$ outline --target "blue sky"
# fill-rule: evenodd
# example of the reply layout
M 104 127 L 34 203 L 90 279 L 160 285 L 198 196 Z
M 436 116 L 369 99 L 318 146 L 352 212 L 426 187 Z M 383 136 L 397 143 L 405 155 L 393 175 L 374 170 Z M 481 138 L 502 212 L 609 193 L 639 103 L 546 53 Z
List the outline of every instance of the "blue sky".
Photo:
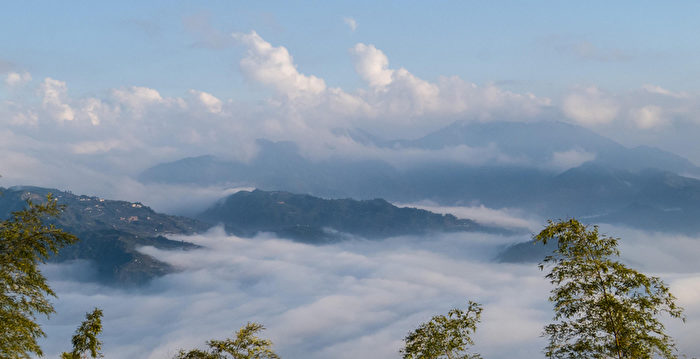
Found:
M 543 96 L 556 96 L 572 86 L 593 84 L 614 91 L 626 90 L 650 83 L 680 91 L 698 91 L 700 26 L 696 26 L 700 3 L 691 1 L 663 2 L 622 1 L 611 2 L 513 1 L 483 2 L 472 1 L 414 2 L 339 1 L 335 2 L 244 2 L 222 1 L 194 2 L 158 1 L 98 2 L 6 2 L 0 16 L 1 59 L 38 76 L 49 76 L 69 82 L 74 93 L 95 93 L 107 88 L 138 85 L 156 88 L 162 93 L 175 95 L 192 88 L 203 88 L 217 95 L 253 98 L 263 95 L 250 93 L 256 87 L 247 85 L 236 68 L 242 49 L 231 44 L 219 49 L 203 48 L 197 45 L 203 26 L 224 34 L 254 30 L 271 43 L 288 47 L 301 71 L 325 78 L 329 85 L 347 89 L 362 86 L 354 71 L 348 49 L 358 42 L 374 44 L 388 56 L 392 65 L 406 68 L 416 75 L 429 80 L 442 75 L 456 75 L 478 84 L 494 82 L 515 90 L 530 91 Z M 347 16 L 356 20 L 358 26 L 353 33 L 343 21 Z
M 700 164 L 700 1 L 171 1 L 122 1 L 3 1 L 0 10 L 0 186 L 37 185 L 110 198 L 143 202 L 157 209 L 213 202 L 222 195 L 222 188 L 198 188 L 143 184 L 134 179 L 145 169 L 162 162 L 206 154 L 244 161 L 256 156 L 256 138 L 297 141 L 304 155 L 313 159 L 341 156 L 410 162 L 449 158 L 465 163 L 502 157 L 497 144 L 479 148 L 457 147 L 444 150 L 381 149 L 353 141 L 336 129 L 359 128 L 386 138 L 417 137 L 457 121 L 527 121 L 557 120 L 580 125 L 629 146 L 649 145 L 671 151 Z M 397 261 L 387 260 L 380 242 L 366 243 L 367 248 L 340 248 L 340 261 L 316 260 L 334 257 L 335 247 L 285 247 L 273 240 L 254 247 L 238 240 L 230 242 L 215 240 L 254 263 L 265 261 L 267 283 L 281 283 L 272 294 L 241 291 L 237 283 L 250 283 L 239 263 L 207 262 L 215 254 L 202 252 L 195 273 L 230 267 L 238 280 L 204 281 L 214 286 L 201 297 L 191 291 L 192 271 L 180 273 L 167 285 L 185 288 L 187 293 L 168 292 L 162 301 L 138 300 L 134 305 L 120 296 L 101 296 L 122 324 L 129 315 L 141 320 L 164 315 L 139 306 L 166 303 L 165 309 L 212 306 L 211 292 L 224 299 L 212 307 L 232 316 L 248 315 L 245 304 L 230 312 L 232 295 L 243 303 L 271 300 L 277 309 L 306 294 L 307 277 L 298 285 L 298 270 L 324 274 L 311 285 L 355 292 L 331 311 L 337 314 L 357 303 L 376 313 L 388 313 L 419 293 L 439 293 L 429 300 L 446 304 L 445 296 L 465 298 L 464 288 L 507 300 L 484 321 L 486 338 L 503 338 L 502 322 L 512 331 L 506 348 L 496 340 L 486 341 L 487 352 L 499 352 L 504 358 L 526 346 L 530 353 L 540 352 L 541 345 L 531 342 L 540 333 L 543 311 L 532 312 L 533 295 L 514 304 L 508 300 L 526 292 L 541 274 L 517 270 L 513 276 L 456 278 L 454 284 L 442 280 L 416 287 L 416 262 L 430 265 L 424 278 L 449 278 L 454 273 L 488 273 L 488 266 L 461 259 L 446 267 L 450 273 L 436 272 L 449 258 L 420 250 Z M 629 236 L 642 240 L 639 263 L 659 270 L 691 263 L 696 244 L 691 239 L 648 236 L 633 231 Z M 332 352 L 356 358 L 378 353 L 365 339 L 364 330 L 377 330 L 373 317 L 350 316 L 346 328 L 359 328 L 358 341 L 346 341 Z M 268 315 L 265 322 L 293 341 L 305 342 L 294 316 Z M 677 274 L 673 283 L 690 312 L 696 314 L 696 279 Z M 140 332 L 109 325 L 116 338 L 109 350 L 141 350 L 132 344 Z M 186 333 L 178 345 L 150 335 L 142 343 L 156 343 L 162 352 L 217 336 L 201 330 L 201 338 Z M 370 337 L 395 355 L 405 326 Z M 370 267 L 368 280 L 347 288 L 345 268 Z M 78 286 L 65 282 L 71 302 L 58 315 L 70 314 L 71 331 L 82 296 L 69 292 Z M 198 318 L 182 317 L 184 324 L 210 328 L 212 320 L 197 309 Z M 386 276 L 417 292 L 382 288 L 391 281 L 374 281 L 373 275 Z M 585 160 L 597 156 L 574 147 L 558 154 Z M 270 257 L 270 247 L 302 261 L 286 263 Z M 335 332 L 322 324 L 307 332 L 320 337 Z M 695 351 L 692 327 L 679 342 Z M 419 323 L 419 318 L 398 314 L 389 321 Z M 429 249 L 456 248 L 449 237 L 442 246 L 431 240 Z M 312 306 L 304 318 L 328 318 Z M 363 299 L 378 292 L 390 300 L 375 302 Z M 96 305 L 91 293 L 85 305 Z M 316 357 L 341 357 L 324 353 Z
M 47 177 L 71 187 L 65 168 L 75 177 L 134 175 L 156 163 L 205 154 L 245 160 L 256 154 L 256 138 L 294 141 L 302 145 L 303 154 L 317 158 L 338 155 L 370 157 L 377 152 L 336 133 L 338 128 L 360 128 L 385 138 L 417 137 L 457 121 L 562 121 L 578 124 L 629 146 L 649 145 L 673 152 L 700 164 L 700 69 L 700 28 L 697 24 L 700 3 L 691 1 L 659 2 L 629 1 L 602 2 L 542 1 L 464 1 L 416 2 L 412 1 L 250 2 L 216 1 L 184 2 L 166 1 L 76 2 L 5 2 L 0 13 L 0 172 L 9 184 Z

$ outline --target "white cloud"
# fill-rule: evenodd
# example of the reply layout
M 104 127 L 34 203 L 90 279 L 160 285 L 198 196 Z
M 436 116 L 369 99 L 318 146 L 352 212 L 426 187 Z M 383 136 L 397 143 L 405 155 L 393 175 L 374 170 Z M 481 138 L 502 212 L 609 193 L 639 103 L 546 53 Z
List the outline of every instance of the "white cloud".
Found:
M 650 129 L 664 125 L 667 122 L 663 114 L 662 108 L 658 106 L 650 105 L 632 111 L 632 115 L 634 122 L 638 128 L 643 129 Z
M 518 210 L 510 209 L 496 209 L 485 207 L 484 205 L 472 206 L 442 206 L 429 201 L 413 204 L 396 204 L 397 206 L 424 209 L 436 213 L 447 214 L 451 214 L 459 218 L 470 219 L 482 225 L 503 227 L 512 229 L 523 230 L 534 230 L 540 227 L 540 220 L 530 220 L 522 218 L 522 214 Z
M 415 128 L 424 131 L 428 128 L 447 124 L 457 118 L 482 121 L 495 119 L 524 120 L 531 119 L 552 104 L 548 98 L 539 98 L 532 94 L 519 94 L 503 90 L 491 84 L 481 86 L 467 82 L 456 76 L 439 78 L 437 82 L 427 81 L 416 76 L 404 68 L 390 69 L 388 57 L 373 45 L 359 43 L 350 50 L 354 56 L 356 71 L 368 84 L 371 90 L 360 94 L 364 101 L 370 105 L 375 118 L 380 118 L 386 125 L 385 129 L 390 127 Z M 434 122 L 424 122 L 427 117 L 431 118 Z
M 288 124 L 275 123 L 274 128 L 283 129 L 285 133 L 293 133 L 305 128 L 361 127 L 381 131 L 391 129 L 398 135 L 413 135 L 451 123 L 456 118 L 485 120 L 506 117 L 510 120 L 533 118 L 551 104 L 549 99 L 537 97 L 531 94 L 517 94 L 489 85 L 482 87 L 464 81 L 456 77 L 441 78 L 436 83 L 419 78 L 403 68 L 391 69 L 386 55 L 374 46 L 360 43 L 351 49 L 358 74 L 369 84 L 369 90 L 359 90 L 354 93 L 348 93 L 338 88 L 327 88 L 324 80 L 314 76 L 301 74 L 298 70 L 286 48 L 273 46 L 254 32 L 247 34 L 232 34 L 236 39 L 248 48 L 247 56 L 241 60 L 241 69 L 251 79 L 276 90 L 282 97 L 271 100 L 270 103 L 280 109 Z
M 354 18 L 350 17 L 344 17 L 343 20 L 344 23 L 349 27 L 352 32 L 356 31 L 358 25 L 356 20 Z
M 674 92 L 656 85 L 645 84 L 641 87 L 645 91 L 652 94 L 656 94 L 673 97 L 678 98 L 686 98 L 690 96 L 686 93 L 682 92 Z
M 18 111 L 11 115 L 10 124 L 14 125 L 25 126 L 36 126 L 38 123 L 38 115 L 33 110 L 29 110 L 25 112 Z
M 206 109 L 208 112 L 216 114 L 221 113 L 222 109 L 222 101 L 216 97 L 211 94 L 202 91 L 190 90 L 190 94 L 194 96 Z
M 612 99 L 596 87 L 592 86 L 577 91 L 568 95 L 564 100 L 562 108 L 566 116 L 585 126 L 590 126 L 610 123 L 615 119 L 618 113 L 618 106 L 613 99 Z
M 339 128 L 359 128 L 375 134 L 383 133 L 395 138 L 418 137 L 456 121 L 490 121 L 494 120 L 533 121 L 560 115 L 549 99 L 530 94 L 507 91 L 493 84 L 478 85 L 455 76 L 424 79 L 401 67 L 391 67 L 388 57 L 374 45 L 358 43 L 351 51 L 357 73 L 367 83 L 366 87 L 350 92 L 339 88 L 327 87 L 323 79 L 299 72 L 287 49 L 269 44 L 255 32 L 234 35 L 248 50 L 241 66 L 251 79 L 276 90 L 277 94 L 262 102 L 238 102 L 233 99 L 217 98 L 215 94 L 193 89 L 181 96 L 169 97 L 150 87 L 134 86 L 102 91 L 107 95 L 70 98 L 66 82 L 48 78 L 20 99 L 13 98 L 0 102 L 0 124 L 13 129 L 16 134 L 46 144 L 46 152 L 39 153 L 28 146 L 20 146 L 48 165 L 60 161 L 68 167 L 74 165 L 73 180 L 92 189 L 93 179 L 80 180 L 78 174 L 93 173 L 89 166 L 114 174 L 134 174 L 155 163 L 209 153 L 246 161 L 256 154 L 255 139 L 292 140 L 301 144 L 304 155 L 315 158 L 338 156 L 384 160 L 399 167 L 413 162 L 447 158 L 470 165 L 489 163 L 534 165 L 522 159 L 505 156 L 495 146 L 475 147 L 463 146 L 435 151 L 411 149 L 387 149 L 359 143 L 332 130 Z M 697 128 L 699 110 L 696 97 L 649 85 L 628 94 L 607 94 L 594 87 L 578 89 L 560 104 L 564 113 L 583 124 L 611 124 L 603 129 L 626 140 L 632 136 L 664 137 L 670 142 L 668 133 L 679 128 Z M 551 165 L 565 167 L 587 159 L 587 154 L 563 152 L 553 157 Z M 67 184 L 69 175 L 52 175 L 48 178 L 59 178 Z M 14 177 L 33 180 L 28 171 Z M 646 129 L 663 129 L 664 134 Z M 622 121 L 611 120 L 619 114 Z M 14 150 L 1 144 L 0 149 Z
M 6 77 L 5 82 L 8 86 L 17 86 L 22 85 L 32 80 L 32 77 L 30 73 L 25 71 L 25 72 L 20 73 L 16 72 L 9 72 Z
M 88 118 L 92 125 L 100 125 L 101 117 L 105 111 L 109 111 L 101 100 L 96 98 L 89 98 L 85 100 L 83 105 L 81 109 L 81 113 Z
M 504 244 L 530 237 L 506 237 L 476 233 L 437 235 L 426 238 L 403 237 L 379 241 L 351 241 L 325 246 L 312 246 L 263 236 L 247 239 L 224 235 L 219 229 L 205 235 L 175 238 L 190 240 L 204 247 L 194 251 L 164 251 L 145 247 L 143 251 L 180 268 L 181 272 L 168 275 L 135 292 L 70 281 L 69 271 L 87 273 L 84 265 L 65 266 L 51 265 L 44 269 L 58 295 L 57 314 L 43 325 L 48 335 L 44 348 L 49 356 L 62 351 L 85 312 L 97 306 L 105 311 L 103 340 L 105 356 L 118 359 L 132 357 L 155 358 L 172 357 L 178 349 L 202 346 L 206 340 L 227 337 L 247 321 L 261 321 L 269 329 L 262 335 L 271 338 L 280 356 L 291 358 L 400 358 L 398 350 L 406 333 L 434 315 L 444 313 L 454 306 L 464 307 L 468 298 L 484 304 L 483 318 L 476 333 L 474 351 L 488 358 L 539 358 L 546 341 L 540 336 L 543 326 L 552 320 L 551 304 L 547 300 L 551 287 L 536 264 L 501 264 L 488 261 Z M 677 338 L 680 352 L 692 357 L 700 353 L 700 346 L 693 336 L 697 333 L 700 308 L 698 301 L 699 275 L 693 256 L 698 247 L 696 238 L 669 238 L 662 234 L 655 235 L 612 228 L 615 235 L 621 235 L 623 259 L 649 275 L 661 275 L 686 309 L 688 324 L 669 322 L 669 333 Z
M 493 358 L 510 358 L 515 351 L 536 355 L 541 351 L 542 341 L 539 337 L 543 319 L 548 318 L 547 283 L 535 265 L 497 265 L 480 260 L 481 256 L 490 256 L 503 242 L 515 239 L 481 234 L 438 236 L 430 239 L 400 238 L 384 241 L 355 241 L 319 247 L 266 237 L 248 239 L 226 236 L 220 231 L 188 239 L 206 247 L 195 251 L 162 251 L 147 247 L 142 250 L 180 268 L 182 272 L 164 277 L 139 292 L 122 291 L 68 281 L 62 267 L 53 266 L 46 269 L 58 294 L 57 315 L 45 324 L 49 339 L 44 348 L 48 356 L 63 349 L 83 313 L 96 305 L 105 311 L 103 340 L 105 356 L 116 358 L 134 357 L 153 358 L 171 357 L 178 348 L 200 346 L 208 339 L 226 337 L 247 321 L 261 321 L 269 329 L 263 334 L 272 340 L 281 357 L 330 358 L 398 358 L 404 335 L 422 322 L 455 306 L 464 307 L 468 298 L 483 303 L 485 308 L 484 318 L 476 337 L 477 345 L 474 350 Z
M 292 98 L 306 94 L 316 95 L 325 91 L 326 87 L 324 80 L 314 76 L 307 76 L 300 73 L 287 49 L 283 46 L 275 47 L 260 37 L 254 30 L 247 34 L 239 33 L 231 34 L 235 39 L 247 47 L 247 56 L 240 61 L 241 68 L 245 75 L 263 84 L 272 86 L 279 92 Z
M 112 91 L 112 96 L 120 103 L 135 111 L 140 111 L 148 105 L 162 103 L 163 99 L 159 92 L 155 89 L 144 87 L 134 86 L 126 89 L 116 89 Z
M 389 61 L 385 54 L 373 45 L 366 45 L 362 43 L 357 43 L 351 50 L 356 59 L 355 66 L 357 73 L 373 88 L 382 88 L 392 83 L 394 71 L 388 68 Z
M 43 98 L 42 103 L 44 110 L 53 118 L 59 121 L 71 121 L 75 119 L 75 113 L 71 106 L 66 103 L 67 99 L 67 87 L 65 82 L 50 78 L 46 78 L 40 87 L 40 92 Z

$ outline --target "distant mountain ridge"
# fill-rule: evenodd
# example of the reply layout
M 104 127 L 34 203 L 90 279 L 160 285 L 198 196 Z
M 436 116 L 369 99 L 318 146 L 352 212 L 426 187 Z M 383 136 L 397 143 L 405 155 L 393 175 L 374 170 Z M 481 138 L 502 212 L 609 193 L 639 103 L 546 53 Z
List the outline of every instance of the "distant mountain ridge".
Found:
M 224 160 L 209 155 L 186 158 L 172 162 L 158 164 L 142 172 L 138 179 L 145 183 L 177 183 L 203 185 L 224 184 L 237 184 L 273 190 L 282 190 L 333 197 L 373 198 L 378 197 L 400 200 L 422 199 L 409 197 L 412 192 L 423 198 L 429 197 L 429 192 L 406 180 L 415 174 L 425 178 L 424 174 L 434 168 L 455 170 L 456 175 L 484 170 L 490 171 L 505 167 L 532 172 L 540 172 L 543 177 L 551 176 L 567 169 L 590 163 L 610 168 L 635 172 L 650 169 L 672 172 L 681 175 L 700 176 L 700 168 L 685 158 L 659 149 L 645 146 L 629 148 L 584 128 L 563 122 L 488 122 L 484 123 L 456 122 L 451 125 L 417 139 L 385 141 L 358 130 L 335 131 L 337 134 L 349 137 L 363 144 L 392 150 L 413 149 L 433 151 L 459 146 L 474 148 L 489 148 L 513 159 L 514 163 L 500 163 L 468 164 L 448 158 L 437 158 L 430 160 L 418 160 L 399 169 L 380 159 L 353 159 L 336 157 L 317 161 L 312 161 L 302 156 L 295 143 L 258 140 L 259 154 L 248 163 Z
M 596 156 L 591 161 L 597 164 L 625 170 L 636 171 L 651 168 L 682 174 L 700 175 L 700 168 L 687 159 L 672 153 L 648 146 L 629 148 L 585 128 L 567 123 L 555 121 L 529 122 L 470 122 L 458 121 L 444 128 L 414 140 L 401 140 L 385 142 L 381 146 L 392 147 L 438 149 L 464 145 L 472 147 L 485 147 L 494 143 L 504 154 L 516 157 L 525 156 L 535 163 L 545 164 L 553 160 L 553 154 L 575 150 Z
M 384 148 L 436 150 L 448 146 L 466 145 L 480 147 L 495 143 L 499 150 L 514 157 L 522 155 L 533 161 L 548 162 L 558 153 L 570 151 L 596 154 L 593 159 L 562 171 L 522 164 L 507 165 L 500 163 L 472 165 L 446 158 L 420 162 L 399 169 L 381 160 L 356 160 L 337 158 L 315 161 L 304 158 L 293 143 L 259 140 L 260 155 L 248 163 L 225 161 L 210 157 L 189 158 L 153 167 L 141 175 L 143 182 L 205 184 L 228 183 L 270 190 L 309 194 L 326 198 L 385 199 L 393 202 L 410 203 L 425 200 L 452 206 L 481 204 L 491 208 L 519 208 L 544 218 L 579 217 L 655 230 L 667 230 L 680 233 L 700 233 L 700 225 L 695 219 L 700 210 L 700 201 L 695 194 L 700 186 L 700 182 L 683 174 L 698 174 L 700 169 L 687 159 L 661 150 L 648 147 L 628 148 L 584 128 L 560 122 L 515 123 L 510 122 L 469 123 L 457 122 L 445 128 L 415 140 L 384 141 L 361 131 L 336 131 L 345 136 L 358 136 L 365 143 Z
M 289 237 L 306 242 L 321 243 L 344 239 L 348 234 L 370 239 L 376 239 L 404 235 L 424 234 L 434 232 L 481 231 L 506 231 L 501 229 L 482 226 L 469 219 L 459 219 L 452 215 L 443 215 L 420 209 L 397 207 L 381 199 L 365 200 L 361 201 L 350 199 L 324 199 L 308 195 L 294 194 L 287 192 L 254 190 L 253 192 L 241 191 L 231 195 L 200 214 L 197 219 L 208 222 L 224 224 L 227 231 L 240 236 L 251 236 L 261 232 L 272 232 L 284 237 Z

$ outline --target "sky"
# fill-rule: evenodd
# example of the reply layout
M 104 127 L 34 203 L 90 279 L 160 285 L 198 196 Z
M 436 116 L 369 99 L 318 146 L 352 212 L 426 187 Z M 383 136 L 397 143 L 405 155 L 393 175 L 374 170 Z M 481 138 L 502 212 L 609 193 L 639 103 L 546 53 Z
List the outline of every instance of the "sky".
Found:
M 4 3 L 0 20 L 0 170 L 5 185 L 32 184 L 74 189 L 92 194 L 122 194 L 92 184 L 111 181 L 126 182 L 153 164 L 206 154 L 246 161 L 256 155 L 256 138 L 297 141 L 305 154 L 316 158 L 339 154 L 373 153 L 363 145 L 337 133 L 337 129 L 361 129 L 384 138 L 415 138 L 458 121 L 564 121 L 583 126 L 628 146 L 653 145 L 700 163 L 700 127 L 699 32 L 696 20 L 700 4 L 689 0 L 669 3 L 637 1 L 600 2 L 448 1 L 433 3 L 400 1 L 274 2 L 207 1 L 203 2 L 35 2 Z
M 144 203 L 190 206 L 195 200 L 203 207 L 225 193 L 223 188 L 189 188 L 173 185 L 148 186 L 134 179 L 141 171 L 161 162 L 207 154 L 246 162 L 257 154 L 256 138 L 297 141 L 306 157 L 323 158 L 339 155 L 375 158 L 433 158 L 450 154 L 466 164 L 498 148 L 450 148 L 431 154 L 373 147 L 355 141 L 337 129 L 360 129 L 384 138 L 415 138 L 458 121 L 562 121 L 582 126 L 628 146 L 653 145 L 700 163 L 700 28 L 697 24 L 700 2 L 602 1 L 335 1 L 293 2 L 271 1 L 119 1 L 19 1 L 2 3 L 0 21 L 0 186 L 31 184 Z M 466 234 L 373 242 L 355 241 L 317 248 L 268 236 L 252 239 L 230 237 L 217 230 L 187 239 L 204 247 L 188 255 L 148 248 L 142 250 L 183 270 L 158 279 L 137 293 L 66 279 L 90 273 L 85 262 L 44 267 L 58 294 L 56 317 L 45 323 L 47 354 L 63 351 L 80 317 L 96 305 L 105 309 L 105 348 L 107 357 L 128 357 L 146 352 L 153 358 L 167 357 L 183 346 L 197 346 L 209 339 L 225 337 L 248 320 L 262 320 L 284 357 L 334 358 L 397 357 L 402 337 L 419 323 L 472 299 L 484 303 L 485 311 L 475 347 L 488 358 L 539 357 L 543 343 L 541 328 L 552 316 L 547 297 L 549 287 L 536 266 L 497 264 L 489 261 L 504 244 L 526 239 Z M 697 239 L 612 228 L 613 234 L 636 238 L 635 246 L 622 243 L 626 261 L 667 281 L 690 317 L 685 327 L 669 324 L 682 352 L 697 356 L 698 304 Z M 492 222 L 537 229 L 540 225 L 493 208 L 443 208 L 424 202 L 422 207 Z
M 311 73 L 326 80 L 329 86 L 351 90 L 364 86 L 353 70 L 348 50 L 358 42 L 373 44 L 387 55 L 395 67 L 404 67 L 419 77 L 429 80 L 454 75 L 479 84 L 494 82 L 510 89 L 533 92 L 541 96 L 555 97 L 575 85 L 593 85 L 614 91 L 630 91 L 649 83 L 676 91 L 697 92 L 699 50 L 696 40 L 700 33 L 695 21 L 700 5 L 692 1 L 678 1 L 671 4 L 647 1 L 592 2 L 450 1 L 430 3 L 398 1 L 276 2 L 209 1 L 199 2 L 166 1 L 105 3 L 97 2 L 38 2 L 7 2 L 0 17 L 2 25 L 3 62 L 6 68 L 29 71 L 39 80 L 50 77 L 69 82 L 72 94 L 80 95 L 97 94 L 106 89 L 124 86 L 145 86 L 157 89 L 165 96 L 180 95 L 190 89 L 202 89 L 224 98 L 262 98 L 264 94 L 249 89 L 235 65 L 245 51 L 230 41 L 228 34 L 254 30 L 270 43 L 284 46 L 293 54 L 302 73 Z

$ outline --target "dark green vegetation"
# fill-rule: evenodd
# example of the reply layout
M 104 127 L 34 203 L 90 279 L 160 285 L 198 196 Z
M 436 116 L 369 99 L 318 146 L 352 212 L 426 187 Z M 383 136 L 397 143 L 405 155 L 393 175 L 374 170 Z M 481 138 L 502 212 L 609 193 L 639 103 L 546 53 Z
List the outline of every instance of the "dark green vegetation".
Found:
M 154 246 L 160 248 L 193 248 L 192 244 L 168 239 L 164 236 L 168 234 L 189 234 L 206 229 L 208 226 L 196 220 L 157 213 L 142 204 L 122 201 L 105 200 L 95 197 L 77 195 L 57 190 L 34 187 L 14 187 L 7 189 L 0 189 L 0 218 L 7 218 L 11 212 L 24 209 L 28 199 L 39 202 L 49 193 L 53 193 L 59 204 L 66 207 L 60 217 L 49 222 L 77 236 L 80 241 L 63 249 L 51 260 L 56 261 L 83 259 L 94 261 L 99 281 L 108 283 L 129 284 L 137 284 L 142 283 L 153 277 L 167 273 L 173 269 L 169 266 L 137 251 L 139 246 Z
M 85 321 L 83 321 L 76 331 L 72 338 L 73 351 L 69 352 L 63 352 L 60 359 L 80 359 L 89 357 L 92 358 L 98 358 L 102 357 L 101 348 L 102 350 L 102 343 L 98 336 L 102 331 L 102 321 L 103 313 L 101 309 L 96 308 L 91 312 L 86 314 Z
M 251 236 L 259 232 L 273 232 L 283 237 L 316 243 L 343 239 L 349 234 L 371 239 L 403 235 L 422 234 L 436 232 L 475 231 L 494 231 L 498 229 L 481 226 L 470 220 L 457 218 L 451 215 L 443 215 L 413 208 L 399 208 L 381 199 L 359 201 L 351 199 L 323 199 L 307 195 L 301 195 L 284 192 L 271 192 L 256 190 L 251 192 L 241 191 L 229 196 L 201 214 L 197 218 L 212 223 L 223 223 L 227 231 L 240 236 Z
M 51 196 L 46 196 L 44 204 L 27 203 L 27 209 L 12 212 L 7 219 L 0 222 L 0 358 L 29 358 L 31 354 L 42 355 L 41 349 L 37 342 L 38 338 L 46 335 L 36 321 L 37 314 L 48 316 L 56 311 L 48 298 L 55 295 L 38 267 L 38 263 L 44 263 L 48 257 L 55 255 L 63 247 L 77 241 L 76 237 L 44 222 L 45 217 L 54 217 L 60 214 L 61 208 Z
M 554 323 L 546 326 L 544 333 L 550 338 L 545 353 L 548 358 L 611 358 L 626 359 L 677 358 L 676 349 L 672 338 L 665 333 L 665 329 L 658 317 L 660 313 L 665 313 L 674 318 L 682 318 L 682 309 L 676 305 L 675 298 L 660 278 L 647 276 L 614 259 L 620 256 L 617 238 L 599 235 L 597 227 L 590 228 L 571 218 L 567 221 L 552 222 L 535 237 L 535 241 L 545 243 L 552 241 L 556 242 L 557 247 L 553 254 L 546 257 L 540 265 L 541 269 L 552 268 L 546 276 L 555 287 L 549 299 L 554 303 Z
M 260 338 L 255 335 L 266 328 L 261 324 L 249 322 L 236 333 L 234 339 L 214 340 L 207 341 L 208 351 L 196 349 L 188 351 L 181 350 L 173 359 L 279 359 L 279 357 L 272 349 L 272 341 Z
M 456 308 L 449 311 L 447 315 L 436 315 L 428 322 L 422 324 L 404 338 L 405 346 L 401 351 L 404 359 L 478 359 L 483 358 L 478 354 L 471 354 L 467 352 L 468 347 L 475 344 L 471 337 L 475 332 L 481 317 L 482 308 L 480 304 L 470 301 L 466 311 Z

